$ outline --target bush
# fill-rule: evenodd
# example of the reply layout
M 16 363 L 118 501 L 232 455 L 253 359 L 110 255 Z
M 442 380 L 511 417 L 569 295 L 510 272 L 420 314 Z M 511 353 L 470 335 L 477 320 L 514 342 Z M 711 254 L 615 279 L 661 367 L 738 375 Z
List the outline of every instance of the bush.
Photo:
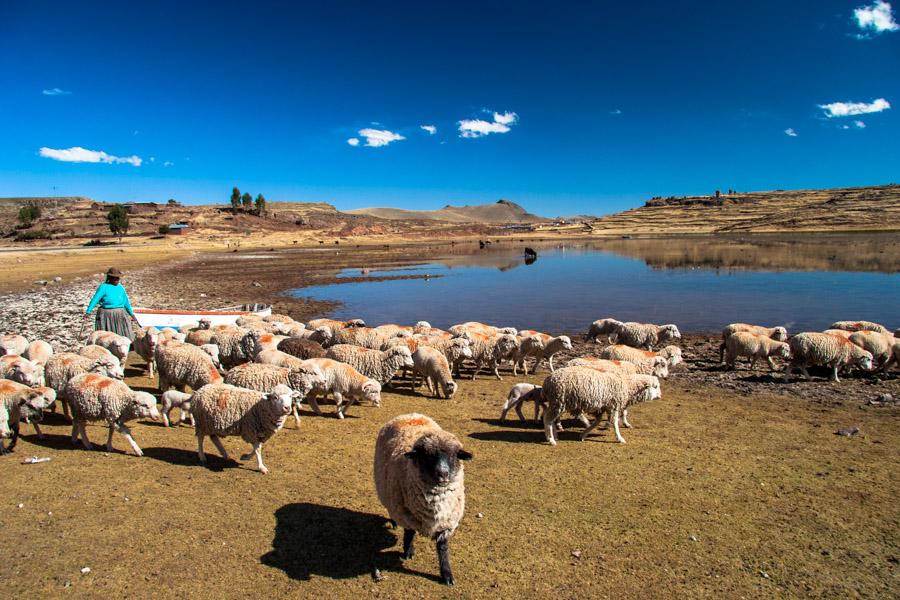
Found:
M 18 215 L 19 221 L 26 226 L 30 226 L 32 222 L 41 217 L 41 210 L 39 206 L 32 202 L 29 202 L 20 208 Z
M 15 241 L 29 241 L 43 239 L 51 239 L 51 232 L 44 230 L 30 230 L 28 231 L 21 231 L 15 236 Z
M 169 229 L 168 225 L 160 225 L 158 228 L 158 233 L 164 235 L 168 233 Z
M 129 219 L 125 208 L 120 204 L 115 204 L 110 210 L 107 216 L 107 218 L 110 230 L 114 235 L 118 235 L 120 236 L 127 233 L 129 226 Z

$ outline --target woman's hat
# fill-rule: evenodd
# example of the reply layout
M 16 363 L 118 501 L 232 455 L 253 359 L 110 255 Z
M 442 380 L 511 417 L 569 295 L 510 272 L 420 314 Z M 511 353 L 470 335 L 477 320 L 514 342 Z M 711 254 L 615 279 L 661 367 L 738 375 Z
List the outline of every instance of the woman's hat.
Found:
M 106 273 L 107 276 L 114 277 L 122 277 L 123 273 L 119 270 L 116 268 L 112 267 L 111 266 Z

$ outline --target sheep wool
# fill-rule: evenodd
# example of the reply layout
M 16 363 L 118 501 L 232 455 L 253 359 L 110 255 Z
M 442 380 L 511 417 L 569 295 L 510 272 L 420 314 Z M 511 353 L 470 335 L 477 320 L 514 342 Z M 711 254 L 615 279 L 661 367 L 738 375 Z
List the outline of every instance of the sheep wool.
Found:
M 532 330 L 520 330 L 518 336 L 537 337 L 541 343 L 538 350 L 534 355 L 536 359 L 532 372 L 536 372 L 541 362 L 547 360 L 550 366 L 551 373 L 554 371 L 553 358 L 557 353 L 573 349 L 570 337 L 564 335 L 555 337 L 548 334 L 539 332 Z M 524 358 L 522 363 L 524 366 Z
M 52 346 L 48 343 L 42 340 L 35 340 L 30 343 L 22 354 L 23 357 L 31 361 L 39 364 L 43 367 L 52 356 L 54 352 Z
M 172 387 L 182 389 L 187 386 L 194 390 L 210 383 L 221 383 L 222 378 L 209 355 L 196 345 L 174 342 L 158 345 L 155 357 L 159 378 L 159 390 L 165 391 Z
M 312 358 L 320 358 L 325 356 L 326 352 L 323 346 L 314 340 L 291 337 L 281 341 L 278 345 L 277 349 L 291 355 L 304 360 Z
M 411 389 L 415 390 L 417 376 L 422 376 L 427 384 L 430 393 L 435 397 L 440 398 L 441 391 L 447 399 L 451 399 L 457 389 L 457 384 L 453 381 L 449 363 L 445 356 L 437 348 L 422 346 L 412 354 L 413 372 L 411 383 Z
M 652 359 L 656 357 L 662 357 L 667 360 L 668 368 L 672 369 L 682 362 L 682 354 L 681 349 L 676 346 L 667 346 L 658 352 L 643 350 L 623 345 L 618 344 L 605 347 L 599 353 L 599 358 L 610 360 L 618 360 L 632 362 L 638 364 L 648 359 Z
M 47 388 L 34 388 L 6 379 L 0 379 L 0 438 L 10 438 L 10 444 L 4 447 L 0 442 L 0 456 L 14 449 L 19 435 L 19 422 L 28 421 L 32 423 L 40 436 L 40 430 L 37 423 L 41 420 L 44 408 L 48 406 L 46 395 Z
M 623 324 L 622 322 L 611 318 L 605 318 L 594 321 L 590 326 L 585 336 L 585 341 L 598 341 L 599 336 L 604 335 L 608 336 L 616 331 L 619 326 Z
M 790 359 L 790 347 L 787 343 L 775 340 L 767 335 L 743 331 L 739 331 L 730 335 L 725 341 L 726 350 L 725 363 L 731 369 L 735 369 L 735 362 L 738 357 L 747 357 L 750 361 L 750 369 L 754 368 L 757 360 L 762 359 L 766 360 L 772 372 L 776 369 L 772 358 L 776 356 L 784 360 Z
M 633 361 L 610 360 L 593 357 L 579 357 L 569 361 L 565 366 L 587 366 L 605 372 L 615 372 L 633 374 L 640 374 L 651 375 L 664 379 L 668 377 L 668 365 L 666 359 L 660 356 L 642 359 Z
M 226 374 L 224 383 L 243 388 L 263 392 L 267 392 L 279 385 L 283 385 L 297 392 L 294 398 L 293 414 L 298 428 L 300 424 L 299 406 L 302 399 L 306 397 L 313 408 L 318 409 L 312 394 L 313 390 L 320 388 L 325 384 L 325 377 L 320 369 L 311 362 L 296 360 L 300 363 L 285 368 L 270 364 L 254 363 L 249 363 L 235 367 Z M 322 414 L 317 410 L 317 414 Z
M 499 371 L 499 365 L 502 360 L 513 358 L 518 350 L 519 342 L 514 334 L 499 334 L 490 335 L 473 332 L 470 336 L 472 341 L 471 345 L 473 358 L 476 366 L 472 375 L 473 381 L 481 369 L 486 367 L 491 368 L 496 378 L 502 380 Z
M 22 355 L 27 349 L 29 344 L 28 340 L 24 336 L 17 334 L 5 334 L 0 336 L 0 356 L 13 354 L 18 355 Z
M 680 339 L 681 335 L 676 325 L 672 324 L 661 325 L 626 322 L 618 326 L 610 337 L 612 343 L 622 344 L 636 348 L 645 348 L 650 351 L 655 346 L 662 345 L 674 339 Z
M 849 340 L 838 336 L 815 332 L 805 332 L 796 335 L 790 339 L 789 343 L 792 359 L 784 371 L 784 381 L 788 381 L 793 370 L 799 368 L 804 375 L 806 379 L 811 379 L 806 368 L 815 365 L 831 367 L 832 371 L 832 380 L 839 382 L 838 373 L 842 367 L 858 366 L 865 370 L 871 370 L 873 358 L 872 354 L 855 345 Z
M 89 339 L 89 343 L 103 347 L 107 349 L 120 360 L 124 362 L 128 355 L 132 343 L 129 338 L 108 331 L 98 330 L 91 333 Z
M 348 364 L 367 377 L 376 380 L 383 386 L 391 380 L 401 369 L 413 367 L 413 360 L 409 348 L 401 346 L 393 346 L 383 351 L 375 350 L 344 344 L 333 345 L 328 350 L 325 357 Z
M 858 346 L 864 350 L 872 354 L 874 363 L 878 368 L 884 370 L 886 366 L 892 357 L 894 348 L 898 341 L 891 333 L 881 333 L 871 330 L 860 330 L 852 333 L 848 338 L 850 342 Z
M 522 404 L 530 401 L 535 403 L 534 410 L 534 421 L 538 420 L 540 409 L 544 404 L 542 400 L 542 387 L 538 385 L 527 383 L 518 383 L 512 387 L 502 408 L 500 418 L 501 423 L 505 422 L 506 415 L 510 409 L 514 408 L 521 421 L 526 420 L 522 410 Z
M 787 340 L 787 329 L 781 326 L 771 327 L 766 327 L 743 323 L 732 323 L 723 328 L 722 333 L 722 342 L 720 346 L 720 362 L 723 362 L 726 344 L 728 337 L 738 332 L 747 332 L 768 337 L 774 340 L 783 342 Z
M 840 321 L 832 324 L 830 328 L 851 331 L 861 331 L 865 330 L 888 334 L 892 333 L 884 326 L 877 323 L 866 321 Z
M 381 385 L 373 379 L 368 378 L 349 365 L 327 358 L 318 358 L 307 361 L 309 365 L 314 365 L 323 376 L 322 383 L 315 386 L 308 396 L 309 403 L 317 415 L 321 415 L 321 411 L 316 400 L 317 395 L 327 396 L 329 392 L 333 394 L 336 405 L 336 415 L 339 419 L 343 419 L 347 410 L 353 403 L 364 399 L 370 401 L 378 408 L 381 404 Z
M 220 361 L 227 369 L 249 361 L 252 355 L 254 344 L 253 338 L 249 334 L 249 330 L 242 328 L 229 328 L 229 329 L 217 331 L 215 335 L 206 343 L 213 343 L 220 347 Z
M 43 367 L 35 361 L 31 361 L 19 355 L 4 355 L 0 357 L 0 378 L 10 379 L 30 386 L 38 384 L 44 376 Z

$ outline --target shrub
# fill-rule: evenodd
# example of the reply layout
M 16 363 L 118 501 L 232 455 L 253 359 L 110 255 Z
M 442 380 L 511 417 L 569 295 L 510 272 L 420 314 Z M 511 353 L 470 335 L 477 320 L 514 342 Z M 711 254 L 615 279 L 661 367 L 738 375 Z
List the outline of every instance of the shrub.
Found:
M 19 209 L 18 218 L 23 225 L 30 226 L 32 222 L 41 217 L 41 210 L 39 206 L 32 202 L 28 202 Z
M 15 236 L 15 241 L 29 241 L 43 239 L 51 239 L 51 233 L 46 230 L 30 230 L 28 231 L 21 231 Z

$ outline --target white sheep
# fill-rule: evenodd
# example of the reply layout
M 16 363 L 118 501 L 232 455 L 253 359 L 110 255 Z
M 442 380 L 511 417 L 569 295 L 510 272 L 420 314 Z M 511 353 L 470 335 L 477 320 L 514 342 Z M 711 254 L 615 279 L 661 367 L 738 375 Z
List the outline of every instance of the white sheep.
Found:
M 467 323 L 458 324 L 450 327 L 448 331 L 455 335 L 460 335 L 466 333 L 480 333 L 486 335 L 494 335 L 501 334 L 518 335 L 518 331 L 514 328 L 510 327 L 504 327 L 502 328 L 478 322 L 465 322 Z
M 29 344 L 28 340 L 24 336 L 17 334 L 4 334 L 0 336 L 0 356 L 13 354 L 18 355 L 22 355 L 26 350 Z
M 522 410 L 522 405 L 526 402 L 534 402 L 534 420 L 538 421 L 540 410 L 544 405 L 542 398 L 542 386 L 528 383 L 516 383 L 510 390 L 501 411 L 500 420 L 503 424 L 509 410 L 514 408 L 521 421 L 526 420 Z
M 512 358 L 518 350 L 518 340 L 514 334 L 498 334 L 490 335 L 478 333 L 470 333 L 472 351 L 475 368 L 471 377 L 473 381 L 481 369 L 486 367 L 491 369 L 498 380 L 502 380 L 498 370 L 501 361 Z
M 9 379 L 30 386 L 39 385 L 43 377 L 43 368 L 41 364 L 36 361 L 31 361 L 21 356 L 9 354 L 0 356 L 0 378 Z
M 471 343 L 471 338 L 466 334 L 460 337 L 456 337 L 452 334 L 444 332 L 428 335 L 418 335 L 411 339 L 404 340 L 412 352 L 424 345 L 435 348 L 442 352 L 447 360 L 453 373 L 459 375 L 459 369 L 466 360 L 473 358 Z
M 154 396 L 146 392 L 132 390 L 124 382 L 94 373 L 86 373 L 73 378 L 66 384 L 65 395 L 71 406 L 73 422 L 72 429 L 72 443 L 76 444 L 80 432 L 81 442 L 87 450 L 92 448 L 87 436 L 85 425 L 87 421 L 104 421 L 108 424 L 109 432 L 106 446 L 107 452 L 113 452 L 112 439 L 114 430 L 120 432 L 128 441 L 136 455 L 142 456 L 143 452 L 135 441 L 125 422 L 139 418 L 150 418 L 158 421 L 160 417 Z
M 161 396 L 161 408 L 160 412 L 163 422 L 166 427 L 170 427 L 170 413 L 176 407 L 180 409 L 181 413 L 178 424 L 184 423 L 188 417 L 194 427 L 194 418 L 190 411 L 190 402 L 192 394 L 183 392 L 176 390 L 167 390 Z
M 95 373 L 106 376 L 119 379 L 123 377 L 120 367 L 107 359 L 93 360 L 75 353 L 67 352 L 55 353 L 48 361 L 44 371 L 46 386 L 54 390 L 63 408 L 64 415 L 68 418 L 70 413 L 65 395 L 65 387 L 69 380 L 78 375 L 89 373 Z
M 99 361 L 104 361 L 109 364 L 113 365 L 113 376 L 120 379 L 124 378 L 124 368 L 119 358 L 106 348 L 95 344 L 90 344 L 79 349 L 78 354 L 92 360 Z
M 849 341 L 872 354 L 875 366 L 882 370 L 885 370 L 892 357 L 894 351 L 894 347 L 898 344 L 898 340 L 891 333 L 881 333 L 871 330 L 860 330 L 850 334 Z
M 378 382 L 363 375 L 349 365 L 327 358 L 318 358 L 305 361 L 315 366 L 324 377 L 324 383 L 314 387 L 307 397 L 310 405 L 318 416 L 322 414 L 316 399 L 318 395 L 326 396 L 332 392 L 336 405 L 336 416 L 340 419 L 344 418 L 347 410 L 353 403 L 364 399 L 370 401 L 377 407 L 381 407 L 381 386 Z
M 49 408 L 53 406 L 57 397 L 56 391 L 48 387 L 44 386 L 31 387 L 21 383 L 6 379 L 0 379 L 0 403 L 23 391 L 27 390 L 36 391 L 42 396 L 43 402 L 42 408 Z M 22 419 L 31 423 L 39 437 L 43 438 L 42 432 L 38 424 L 42 419 L 42 414 L 35 414 L 29 409 L 28 414 L 24 415 Z
M 147 326 L 136 329 L 133 347 L 134 351 L 147 363 L 148 373 L 149 377 L 153 378 L 155 366 L 154 359 L 156 347 L 160 339 L 160 331 L 156 328 L 151 326 Z
M 402 369 L 413 369 L 413 360 L 409 348 L 402 346 L 394 346 L 382 351 L 344 344 L 339 344 L 330 347 L 327 351 L 326 357 L 350 365 L 359 372 L 367 377 L 378 381 L 382 387 L 386 384 Z
M 792 359 L 784 371 L 784 381 L 789 381 L 791 372 L 797 368 L 801 370 L 806 379 L 810 379 L 806 367 L 817 365 L 826 366 L 832 369 L 832 380 L 839 383 L 838 372 L 843 367 L 858 366 L 865 370 L 871 370 L 873 358 L 871 354 L 842 337 L 816 332 L 808 332 L 795 335 L 789 341 Z
M 680 339 L 681 335 L 676 325 L 672 324 L 661 325 L 626 322 L 618 326 L 610 337 L 610 341 L 615 344 L 622 344 L 636 348 L 645 348 L 652 351 L 654 346 L 662 345 L 674 339 Z
M 863 330 L 874 331 L 880 333 L 890 334 L 891 332 L 884 326 L 877 323 L 866 321 L 840 321 L 832 324 L 830 329 L 837 329 L 849 331 L 865 331 Z
M 403 558 L 409 560 L 414 556 L 414 539 L 417 532 L 435 541 L 442 582 L 452 586 L 454 581 L 449 558 L 449 542 L 464 514 L 465 506 L 464 470 L 461 462 L 472 459 L 472 454 L 464 449 L 456 436 L 444 430 L 431 417 L 413 413 L 395 417 L 380 429 L 375 445 L 374 476 L 377 495 L 392 520 L 404 528 Z
M 366 325 L 362 319 L 352 319 L 345 321 L 323 318 L 315 319 L 307 322 L 307 329 L 315 329 L 319 327 L 326 327 L 335 333 L 339 330 L 346 328 L 361 327 L 365 327 Z
M 219 356 L 220 351 L 218 346 L 214 344 L 203 344 L 198 347 L 209 356 L 213 363 L 218 369 L 222 368 L 221 362 Z
M 0 441 L 0 456 L 14 450 L 19 434 L 19 422 L 26 421 L 33 423 L 38 433 L 37 422 L 41 420 L 44 409 L 47 405 L 42 391 L 4 379 L 0 379 L 0 439 L 10 439 L 9 446 L 4 446 Z
M 545 379 L 542 386 L 542 396 L 547 405 L 543 418 L 546 438 L 551 445 L 556 445 L 555 429 L 557 421 L 564 411 L 576 415 L 583 413 L 595 416 L 595 420 L 581 435 L 582 440 L 600 423 L 604 412 L 609 412 L 614 427 L 616 438 L 619 443 L 626 443 L 619 430 L 620 414 L 626 427 L 630 427 L 627 418 L 627 408 L 638 402 L 656 399 L 662 397 L 658 379 L 652 376 L 601 372 L 589 367 L 575 366 L 559 369 Z
M 676 346 L 667 346 L 658 351 L 648 351 L 619 344 L 605 347 L 599 351 L 599 358 L 610 360 L 623 360 L 640 364 L 644 361 L 658 357 L 666 358 L 669 370 L 673 369 L 683 361 L 681 349 Z
M 618 372 L 623 373 L 652 375 L 659 378 L 666 379 L 669 373 L 667 359 L 661 356 L 630 361 L 604 359 L 588 356 L 575 358 L 567 362 L 565 366 L 587 366 L 605 372 Z
M 541 362 L 547 359 L 552 373 L 554 371 L 553 358 L 556 354 L 563 351 L 567 351 L 572 349 L 572 343 L 570 337 L 563 335 L 554 337 L 547 334 L 532 330 L 520 330 L 518 336 L 525 336 L 525 340 L 530 340 L 536 337 L 540 340 L 540 344 L 536 344 L 530 345 L 528 353 L 523 353 L 521 346 L 518 354 L 522 355 L 520 363 L 525 370 L 525 375 L 529 374 L 525 362 L 525 356 L 533 356 L 536 360 L 531 372 L 536 373 Z M 514 364 L 514 374 L 516 374 L 516 367 Z
M 307 340 L 315 342 L 325 347 L 329 346 L 335 342 L 335 333 L 329 326 L 319 326 L 314 328 L 309 327 L 299 331 L 292 330 L 290 333 L 291 338 Z
M 735 369 L 735 362 L 738 357 L 747 357 L 750 361 L 750 370 L 754 368 L 758 359 L 765 359 L 773 372 L 776 368 L 772 358 L 776 356 L 784 360 L 790 359 L 791 352 L 790 347 L 787 343 L 773 339 L 767 335 L 762 335 L 744 331 L 739 331 L 732 334 L 725 340 L 726 352 L 724 359 L 727 367 L 731 369 Z
M 106 348 L 124 364 L 129 352 L 132 343 L 129 338 L 108 331 L 98 330 L 91 333 L 89 340 L 89 344 L 94 344 Z
M 230 460 L 220 438 L 228 436 L 239 436 L 253 447 L 251 452 L 241 455 L 241 461 L 256 455 L 258 469 L 263 475 L 269 472 L 262 459 L 262 445 L 281 429 L 287 416 L 290 412 L 295 392 L 283 385 L 278 385 L 267 392 L 246 389 L 226 384 L 213 384 L 202 387 L 194 393 L 191 399 L 191 413 L 196 424 L 195 431 L 198 443 L 198 458 L 203 465 L 207 462 L 203 448 L 205 436 L 209 436 L 225 461 Z
M 219 348 L 219 358 L 222 365 L 227 369 L 250 361 L 256 349 L 256 340 L 249 330 L 242 328 L 230 328 L 223 330 L 218 330 L 207 343 L 216 344 Z
M 766 327 L 743 323 L 731 323 L 722 329 L 722 342 L 719 349 L 720 353 L 719 362 L 723 361 L 727 341 L 728 337 L 737 332 L 748 332 L 753 334 L 765 336 L 780 342 L 785 342 L 788 338 L 788 334 L 786 328 L 782 326 L 770 327 Z
M 431 394 L 439 399 L 441 391 L 448 400 L 456 393 L 458 385 L 453 381 L 449 363 L 443 353 L 436 348 L 421 345 L 412 355 L 413 373 L 411 381 L 411 388 L 415 391 L 417 376 L 421 376 L 425 381 Z
M 608 336 L 614 333 L 623 322 L 610 318 L 604 318 L 593 322 L 585 335 L 585 341 L 598 341 L 599 336 L 604 335 Z
M 348 344 L 376 350 L 380 350 L 390 346 L 390 343 L 394 336 L 378 329 L 365 327 L 347 327 L 335 332 L 333 344 Z
M 161 392 L 166 392 L 171 386 L 184 391 L 184 386 L 188 386 L 194 390 L 211 383 L 222 383 L 222 377 L 209 355 L 199 347 L 190 344 L 174 342 L 159 344 L 156 349 L 155 358 L 159 379 L 158 387 Z
M 272 389 L 278 385 L 284 385 L 295 391 L 293 412 L 296 424 L 300 426 L 299 404 L 303 398 L 308 398 L 313 389 L 319 389 L 325 385 L 326 379 L 320 368 L 311 362 L 295 359 L 297 363 L 292 362 L 290 366 L 281 367 L 269 364 L 255 363 L 248 363 L 232 368 L 225 376 L 224 383 L 240 387 L 264 392 Z M 315 400 L 309 400 L 310 405 L 316 408 Z
M 45 366 L 48 360 L 53 356 L 54 352 L 52 346 L 48 343 L 42 340 L 35 340 L 30 343 L 22 354 L 23 357 L 33 362 L 38 363 L 41 367 Z

